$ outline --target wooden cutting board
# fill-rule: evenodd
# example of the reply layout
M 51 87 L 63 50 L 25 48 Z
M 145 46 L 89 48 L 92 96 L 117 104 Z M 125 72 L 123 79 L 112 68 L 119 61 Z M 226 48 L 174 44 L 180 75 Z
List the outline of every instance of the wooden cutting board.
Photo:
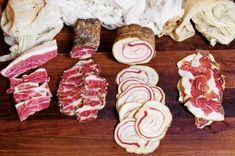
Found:
M 159 86 L 162 87 L 166 94 L 166 103 L 169 107 L 173 115 L 173 122 L 167 133 L 166 137 L 162 140 L 159 148 L 151 155 L 162 156 L 235 156 L 235 92 L 235 41 L 228 46 L 217 45 L 212 48 L 208 43 L 201 35 L 197 35 L 192 38 L 180 43 L 175 42 L 168 37 L 157 39 L 156 44 L 157 56 L 148 65 L 157 70 L 160 76 Z M 111 52 L 112 44 L 115 38 L 116 31 L 112 31 L 102 30 L 101 45 L 98 51 L 93 58 L 101 67 L 102 71 L 101 75 L 107 78 L 109 83 L 109 90 L 107 98 L 107 105 L 99 114 L 98 119 L 90 123 L 84 124 L 79 123 L 74 117 L 68 117 L 60 113 L 57 104 L 56 91 L 60 78 L 62 72 L 76 63 L 76 60 L 70 58 L 68 54 L 72 46 L 72 29 L 67 27 L 56 37 L 58 42 L 60 55 L 43 66 L 48 70 L 51 79 L 50 84 L 54 96 L 51 104 L 49 108 L 30 117 L 24 122 L 19 121 L 14 105 L 15 105 L 13 98 L 5 93 L 9 85 L 7 79 L 0 76 L 0 155 L 52 155 L 76 155 L 80 156 L 93 155 L 98 155 L 102 156 L 107 155 L 132 155 L 126 153 L 123 149 L 116 144 L 113 138 L 113 131 L 118 121 L 117 113 L 115 107 L 117 88 L 114 80 L 116 75 L 119 71 L 128 66 L 117 63 L 114 59 Z M 223 105 L 226 113 L 226 118 L 224 122 L 217 122 L 202 130 L 197 129 L 194 124 L 194 117 L 186 110 L 184 106 L 177 101 L 178 97 L 176 86 L 179 77 L 177 71 L 176 62 L 189 54 L 194 53 L 196 48 L 206 49 L 210 49 L 215 58 L 221 65 L 222 72 L 226 77 L 226 89 L 224 93 Z M 5 54 L 9 52 L 8 47 L 3 40 L 2 32 L 0 32 L 0 54 Z M 2 69 L 10 62 L 0 63 L 0 69 Z

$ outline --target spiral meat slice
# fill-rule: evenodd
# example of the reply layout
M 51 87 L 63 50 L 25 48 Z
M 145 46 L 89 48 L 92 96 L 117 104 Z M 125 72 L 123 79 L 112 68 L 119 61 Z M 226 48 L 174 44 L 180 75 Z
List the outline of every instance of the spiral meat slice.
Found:
M 161 102 L 163 104 L 165 104 L 165 95 L 164 91 L 159 87 L 157 86 L 153 86 L 151 87 L 154 92 L 154 98 L 155 96 L 154 100 Z
M 148 140 L 158 140 L 163 138 L 164 137 L 167 130 L 170 125 L 172 120 L 172 116 L 170 111 L 167 106 L 166 106 L 162 104 L 157 101 L 150 101 L 146 103 L 145 103 L 141 109 L 137 112 L 135 116 L 136 120 L 136 124 L 135 125 L 138 135 Z
M 156 85 L 158 83 L 159 77 L 158 73 L 152 68 L 147 66 L 138 65 L 134 65 L 124 69 L 117 74 L 116 78 L 116 82 L 118 85 L 123 81 L 130 78 L 136 78 L 141 80 L 145 82 L 145 84 L 152 86 Z
M 117 36 L 116 40 L 113 46 L 113 54 L 116 59 L 118 62 L 131 65 L 136 64 L 141 64 L 148 63 L 155 55 L 155 37 L 153 32 L 151 29 L 134 24 L 130 24 L 132 25 L 123 26 L 118 29 Z
M 142 103 L 134 102 L 128 102 L 130 103 L 126 103 L 120 108 L 119 115 L 119 120 L 121 121 L 126 118 L 129 117 L 131 116 L 129 116 L 132 111 L 138 109 L 142 106 Z
M 154 94 L 153 90 L 149 86 L 141 84 L 137 85 L 130 86 L 127 90 L 126 90 L 120 94 L 116 103 L 116 107 L 118 111 L 122 106 L 123 105 L 128 102 L 133 102 L 144 103 L 148 101 L 154 100 Z
M 127 89 L 130 85 L 143 84 L 145 84 L 145 82 L 139 79 L 135 78 L 128 78 L 130 79 L 126 79 L 121 82 L 118 87 L 118 94 L 122 93 L 123 91 Z
M 140 138 L 136 132 L 135 127 L 135 119 L 131 118 L 126 118 L 119 123 L 115 129 L 114 134 L 114 138 L 117 144 L 118 144 L 122 147 L 128 149 L 135 149 L 140 148 L 140 147 L 145 145 L 148 142 L 145 140 Z

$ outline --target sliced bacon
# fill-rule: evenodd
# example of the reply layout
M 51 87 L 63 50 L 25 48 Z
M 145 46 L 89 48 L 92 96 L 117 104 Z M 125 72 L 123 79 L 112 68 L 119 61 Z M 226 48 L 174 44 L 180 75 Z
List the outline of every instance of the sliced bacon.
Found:
M 55 40 L 51 41 L 49 41 L 44 43 L 29 50 L 28 50 L 18 57 L 13 61 L 4 69 L 1 72 L 1 74 L 5 77 L 12 78 L 16 77 L 21 74 L 31 69 L 37 68 L 38 67 L 44 64 L 50 60 L 56 57 L 58 52 L 57 51 L 57 45 Z
M 145 103 L 141 109 L 137 112 L 135 116 L 136 120 L 136 124 L 135 125 L 138 135 L 148 140 L 158 140 L 163 138 L 164 137 L 167 130 L 170 125 L 172 120 L 172 116 L 170 111 L 167 106 L 166 106 L 162 104 L 157 101 L 150 101 L 146 103 Z
M 31 115 L 35 114 L 36 112 L 40 111 L 49 107 L 50 101 L 50 97 L 44 96 L 40 96 L 42 97 L 35 97 L 29 100 L 27 100 L 23 102 L 19 103 L 15 105 L 17 111 L 20 119 L 20 121 L 22 121 L 26 119 Z

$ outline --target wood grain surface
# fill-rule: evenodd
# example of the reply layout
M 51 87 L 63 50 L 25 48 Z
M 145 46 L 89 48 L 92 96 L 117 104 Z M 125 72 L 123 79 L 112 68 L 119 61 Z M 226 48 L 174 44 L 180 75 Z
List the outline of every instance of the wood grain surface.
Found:
M 180 43 L 175 42 L 168 37 L 156 38 L 156 47 L 157 55 L 148 65 L 157 70 L 160 76 L 159 86 L 162 87 L 166 94 L 166 103 L 169 107 L 173 115 L 173 122 L 167 133 L 166 137 L 162 140 L 159 148 L 151 155 L 160 156 L 234 156 L 235 154 L 235 91 L 235 41 L 228 46 L 218 45 L 211 47 L 207 41 L 199 34 L 192 38 Z M 74 117 L 68 117 L 60 113 L 57 104 L 56 91 L 60 78 L 62 72 L 76 63 L 76 59 L 71 59 L 69 55 L 72 45 L 73 28 L 65 27 L 56 37 L 59 47 L 60 54 L 54 59 L 43 66 L 48 70 L 51 80 L 49 85 L 53 92 L 54 97 L 49 108 L 35 114 L 23 122 L 19 121 L 14 105 L 14 101 L 11 95 L 7 95 L 5 92 L 9 85 L 7 78 L 0 77 L 0 155 L 17 155 L 21 156 L 46 155 L 61 155 L 78 156 L 97 155 L 101 156 L 108 155 L 133 155 L 127 153 L 120 147 L 115 142 L 113 138 L 113 132 L 118 120 L 117 114 L 115 107 L 117 88 L 114 80 L 116 75 L 119 71 L 128 66 L 117 63 L 114 59 L 111 52 L 112 45 L 117 31 L 112 31 L 102 30 L 101 39 L 101 45 L 98 51 L 93 58 L 101 67 L 102 71 L 101 75 L 107 78 L 109 84 L 109 90 L 107 98 L 107 106 L 99 112 L 98 119 L 90 123 L 84 124 L 79 123 Z M 226 89 L 224 93 L 223 105 L 225 109 L 225 121 L 214 123 L 202 130 L 197 129 L 194 124 L 194 117 L 186 110 L 184 106 L 177 101 L 178 95 L 176 85 L 179 78 L 177 71 L 176 62 L 187 55 L 195 52 L 198 48 L 205 49 L 209 49 L 221 66 L 222 73 L 226 76 Z M 0 32 L 0 55 L 9 53 L 8 47 L 4 42 L 2 32 Z M 0 69 L 2 69 L 10 62 L 0 63 Z

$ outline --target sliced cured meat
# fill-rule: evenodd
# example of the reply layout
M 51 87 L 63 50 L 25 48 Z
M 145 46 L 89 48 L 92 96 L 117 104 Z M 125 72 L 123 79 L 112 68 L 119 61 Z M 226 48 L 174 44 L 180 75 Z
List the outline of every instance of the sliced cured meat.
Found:
M 28 82 L 33 83 L 37 83 L 41 84 L 47 82 L 49 82 L 49 79 L 48 74 L 46 70 L 47 69 L 41 68 L 38 69 L 29 75 L 23 75 L 22 78 L 12 78 L 8 79 L 10 80 L 10 87 L 7 91 L 8 94 L 13 93 L 15 87 L 20 84 L 23 83 Z
M 122 108 L 121 106 L 119 113 L 118 111 L 119 115 L 119 120 L 121 121 L 126 118 L 131 116 L 128 115 L 134 110 L 138 109 L 143 105 L 142 103 L 134 102 L 129 102 L 124 104 L 123 104 Z
M 16 77 L 21 74 L 31 69 L 37 68 L 38 67 L 44 64 L 57 56 L 57 45 L 55 40 L 51 41 L 49 41 L 44 43 L 29 50 L 28 50 L 21 55 L 13 61 L 5 68 L 1 71 L 1 74 L 5 77 L 12 78 Z
M 136 124 L 135 125 L 138 135 L 148 140 L 157 140 L 162 139 L 165 135 L 166 131 L 170 125 L 172 120 L 172 116 L 170 111 L 167 106 L 164 105 L 157 101 L 150 101 L 146 103 L 145 103 L 142 108 L 139 109 L 135 116 L 136 120 Z
M 136 78 L 141 80 L 145 82 L 145 84 L 152 86 L 156 85 L 159 79 L 159 75 L 158 74 L 153 68 L 146 66 L 138 65 L 134 65 L 136 66 L 131 66 L 128 68 L 126 68 L 119 72 L 116 77 L 116 83 L 119 84 L 123 81 L 130 78 Z
M 136 149 L 141 147 L 145 145 L 148 142 L 145 140 L 140 138 L 136 132 L 135 127 L 135 119 L 131 118 L 127 118 L 123 120 L 116 126 L 114 133 L 114 138 L 117 144 L 118 144 L 122 147 L 128 149 Z
M 78 19 L 77 22 L 76 26 L 74 28 L 74 45 L 72 50 L 70 53 L 70 54 L 72 58 L 85 59 L 90 58 L 95 52 L 98 48 L 100 43 L 101 23 L 98 19 Z
M 37 87 L 39 86 L 39 84 L 34 82 L 28 82 L 26 83 L 22 83 L 18 85 L 15 87 L 14 88 L 14 92 L 18 92 L 22 90 L 25 90 Z
M 20 121 L 22 121 L 26 119 L 31 115 L 35 114 L 36 112 L 40 111 L 49 107 L 50 101 L 50 97 L 44 96 L 40 96 L 42 97 L 35 97 L 29 100 L 27 100 L 23 102 L 19 103 L 15 105 L 17 112 L 19 116 Z
M 92 121 L 97 118 L 98 110 L 103 109 L 106 104 L 106 96 L 108 89 L 108 85 L 107 80 L 97 75 L 101 72 L 100 71 L 99 67 L 93 60 L 89 59 L 90 60 L 83 60 L 79 61 L 71 68 L 65 71 L 64 72 L 57 91 L 57 94 L 59 101 L 58 103 L 60 108 L 61 113 L 71 116 L 76 116 L 78 121 L 83 123 Z
M 84 71 L 85 76 L 86 75 L 90 75 L 92 74 L 96 75 L 99 75 L 101 71 L 100 72 L 100 68 L 99 65 L 95 63 L 92 59 L 87 59 L 89 60 L 81 60 L 76 63 L 75 66 L 82 66 Z
M 130 24 L 132 25 L 123 26 L 118 29 L 117 36 L 116 40 L 113 46 L 113 54 L 117 61 L 121 63 L 133 65 L 134 64 L 141 64 L 148 63 L 155 55 L 155 37 L 153 32 L 151 29 L 134 24 Z
M 13 95 L 14 98 L 16 103 L 22 102 L 23 101 L 28 100 L 34 97 L 45 96 L 52 97 L 52 96 L 51 92 L 47 83 L 43 83 L 45 84 L 40 85 L 42 86 L 30 88 L 24 89 L 22 89 L 18 90 L 20 89 L 15 90 L 14 94 Z
M 128 78 L 130 79 L 126 79 L 121 82 L 118 87 L 118 94 L 122 93 L 123 91 L 127 89 L 130 85 L 143 84 L 145 84 L 145 82 L 139 79 L 135 78 Z
M 76 112 L 76 116 L 78 121 L 82 123 L 89 122 L 97 118 L 97 114 L 98 114 L 99 107 L 97 105 L 96 107 L 92 106 L 83 105 L 83 106 L 77 109 Z
M 163 104 L 165 104 L 165 94 L 163 90 L 159 87 L 155 86 L 154 86 L 152 87 L 151 87 L 154 92 L 154 100 L 161 102 Z
M 154 100 L 154 93 L 152 89 L 148 86 L 147 85 L 143 85 L 139 84 L 140 85 L 135 85 L 131 86 L 118 96 L 118 99 L 116 103 L 116 109 L 119 110 L 122 106 L 124 104 L 128 102 L 133 102 L 144 103 L 148 101 Z
M 196 117 L 195 121 L 195 125 L 199 128 L 203 128 L 208 125 L 209 125 L 214 121 L 220 121 L 224 120 L 224 110 L 222 104 L 223 91 L 225 86 L 224 76 L 220 72 L 219 68 L 219 64 L 215 61 L 214 57 L 207 51 L 203 51 L 199 50 L 196 54 L 189 55 L 177 63 L 179 69 L 179 73 L 182 77 L 178 83 L 177 87 L 179 91 L 180 96 L 179 101 L 181 102 L 185 102 L 185 105 L 192 114 Z
M 206 120 L 219 121 L 223 121 L 224 119 L 224 110 L 220 102 L 216 101 L 210 100 L 209 101 L 202 97 L 199 97 L 195 99 L 193 98 L 189 100 L 185 103 L 185 105 L 192 114 L 198 118 L 202 118 Z

